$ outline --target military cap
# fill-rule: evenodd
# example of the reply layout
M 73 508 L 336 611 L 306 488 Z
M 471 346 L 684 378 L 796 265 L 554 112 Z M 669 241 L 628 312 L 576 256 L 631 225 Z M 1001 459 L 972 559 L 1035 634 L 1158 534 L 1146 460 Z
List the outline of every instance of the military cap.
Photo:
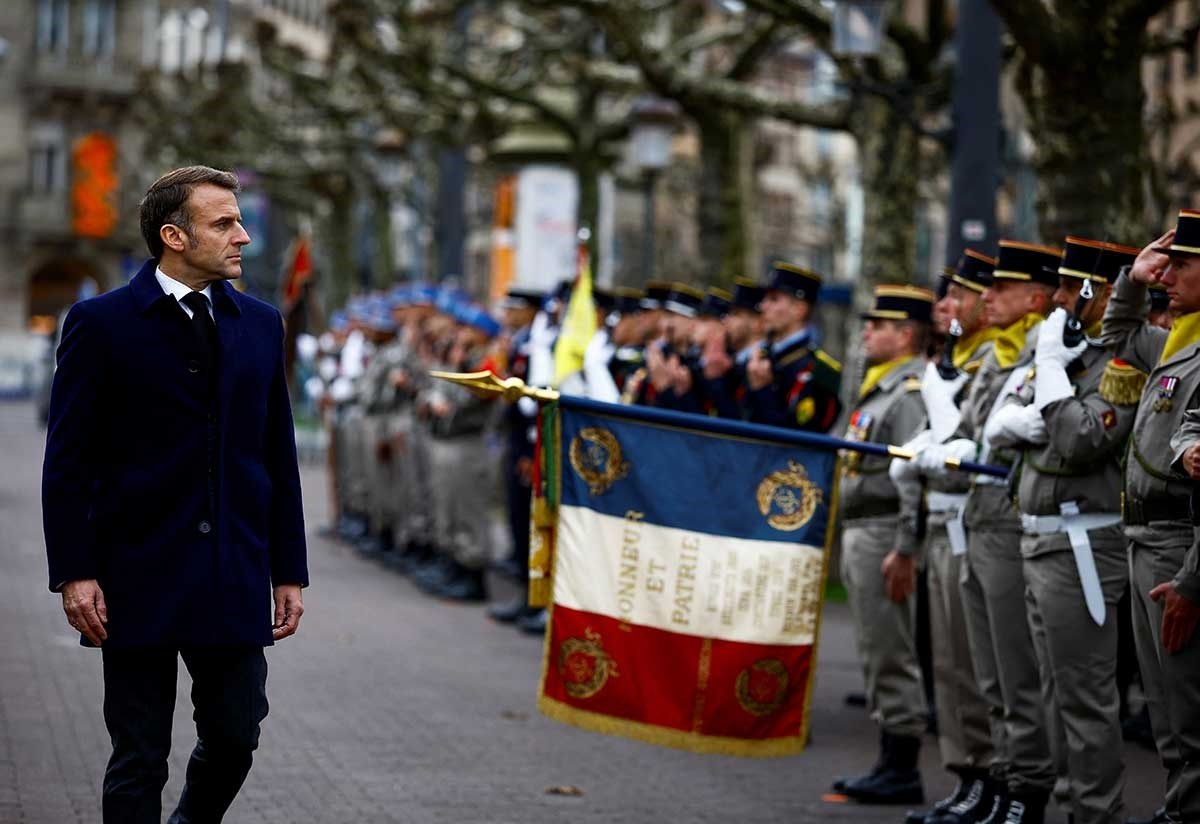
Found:
M 607 290 L 598 288 L 593 288 L 593 302 L 596 308 L 606 313 L 611 312 L 615 307 L 616 302 L 615 295 L 611 292 Z
M 727 290 L 717 287 L 710 287 L 707 291 L 700 309 L 700 314 L 707 317 L 721 318 L 728 314 L 732 305 L 732 294 Z
M 1140 252 L 1138 249 L 1107 242 L 1073 237 L 1067 237 L 1061 261 L 1054 271 L 1056 275 L 1090 280 L 1101 283 L 1114 283 L 1121 267 L 1131 264 Z
M 992 282 L 997 260 L 973 249 L 966 248 L 954 267 L 947 267 L 945 278 L 949 281 L 981 294 Z
M 662 281 L 649 281 L 646 283 L 645 294 L 641 301 L 641 308 L 648 310 L 655 310 L 662 309 L 665 302 L 670 292 L 670 284 Z
M 430 306 L 435 304 L 438 294 L 438 290 L 429 284 L 425 283 L 412 284 L 411 291 L 411 300 L 413 305 L 419 305 Z
M 501 309 L 517 309 L 526 308 L 539 309 L 543 301 L 543 293 L 537 290 L 522 288 L 510 288 L 501 302 Z
M 1154 251 L 1162 253 L 1178 255 L 1200 255 L 1200 210 L 1184 209 L 1179 212 L 1175 234 L 1171 244 L 1167 247 L 1155 247 Z
M 633 314 L 640 311 L 641 307 L 640 303 L 645 294 L 640 290 L 627 287 L 619 287 L 614 290 L 614 295 L 615 303 L 614 310 L 623 315 Z
M 1060 248 L 1012 240 L 1000 240 L 999 245 L 999 253 L 993 273 L 993 280 L 1003 280 L 1033 282 L 1052 287 L 1058 287 L 1057 267 L 1063 252 Z
M 766 286 L 766 291 L 779 291 L 812 304 L 816 304 L 818 292 L 822 282 L 820 275 L 808 269 L 782 261 L 777 261 L 773 264 L 771 275 Z
M 731 302 L 733 309 L 743 309 L 756 312 L 766 292 L 766 288 L 760 284 L 747 278 L 735 278 Z
M 390 307 L 394 309 L 409 306 L 412 302 L 412 287 L 406 284 L 398 284 L 391 289 L 387 295 L 387 300 Z
M 663 303 L 663 309 L 692 319 L 698 315 L 704 300 L 704 293 L 698 289 L 683 283 L 673 283 L 666 299 Z
M 874 300 L 872 309 L 862 314 L 863 319 L 884 320 L 910 320 L 926 323 L 930 323 L 935 295 L 931 290 L 906 284 L 884 284 L 876 287 L 874 291 Z
M 334 331 L 343 331 L 349 326 L 349 318 L 346 312 L 341 310 L 337 310 L 330 314 L 329 328 Z
M 500 330 L 500 324 L 494 319 L 481 307 L 472 303 L 460 302 L 455 304 L 451 314 L 459 323 L 479 329 L 490 337 L 495 336 Z

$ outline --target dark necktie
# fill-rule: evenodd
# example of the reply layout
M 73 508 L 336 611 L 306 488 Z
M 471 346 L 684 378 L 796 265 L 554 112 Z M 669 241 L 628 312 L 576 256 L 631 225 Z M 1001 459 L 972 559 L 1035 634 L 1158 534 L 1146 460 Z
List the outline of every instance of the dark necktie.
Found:
M 208 300 L 202 293 L 193 291 L 184 297 L 181 302 L 192 311 L 191 325 L 210 368 L 215 370 L 217 363 L 218 342 L 217 333 L 214 321 L 209 313 Z

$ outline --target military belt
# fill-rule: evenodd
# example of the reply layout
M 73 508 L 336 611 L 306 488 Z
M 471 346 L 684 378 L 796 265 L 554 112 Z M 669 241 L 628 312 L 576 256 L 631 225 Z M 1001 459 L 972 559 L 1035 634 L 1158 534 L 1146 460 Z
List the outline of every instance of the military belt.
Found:
M 955 512 L 962 508 L 965 504 L 967 496 L 965 493 L 947 493 L 934 490 L 927 491 L 926 502 L 928 510 L 933 513 Z
M 1026 533 L 1040 535 L 1053 534 L 1066 531 L 1067 527 L 1065 519 L 1060 516 L 1039 516 L 1020 513 L 1020 517 L 1023 529 Z M 1085 513 L 1074 516 L 1073 522 L 1085 530 L 1097 529 L 1121 523 L 1121 515 L 1116 513 Z
M 860 502 L 847 502 L 843 497 L 841 516 L 844 521 L 866 518 L 886 516 L 898 516 L 900 509 L 899 499 L 870 499 Z
M 1123 517 L 1126 525 L 1144 525 L 1158 521 L 1192 520 L 1189 498 L 1181 496 L 1166 497 L 1144 500 L 1126 497 L 1123 502 Z

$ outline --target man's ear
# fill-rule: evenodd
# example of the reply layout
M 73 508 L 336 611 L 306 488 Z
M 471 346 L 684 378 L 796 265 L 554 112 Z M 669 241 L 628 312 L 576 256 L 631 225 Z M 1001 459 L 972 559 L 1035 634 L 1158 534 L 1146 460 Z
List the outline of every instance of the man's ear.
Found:
M 165 247 L 177 253 L 181 253 L 187 244 L 188 240 L 186 233 L 179 227 L 173 224 L 164 224 L 160 229 L 160 237 Z

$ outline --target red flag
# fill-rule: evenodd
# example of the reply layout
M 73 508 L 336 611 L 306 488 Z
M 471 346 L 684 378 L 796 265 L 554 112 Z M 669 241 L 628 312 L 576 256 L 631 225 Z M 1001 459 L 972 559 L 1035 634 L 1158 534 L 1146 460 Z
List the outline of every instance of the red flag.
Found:
M 312 273 L 310 241 L 307 236 L 301 235 L 293 244 L 291 251 L 291 262 L 284 280 L 281 304 L 282 312 L 286 317 L 302 297 L 305 284 L 310 280 Z

